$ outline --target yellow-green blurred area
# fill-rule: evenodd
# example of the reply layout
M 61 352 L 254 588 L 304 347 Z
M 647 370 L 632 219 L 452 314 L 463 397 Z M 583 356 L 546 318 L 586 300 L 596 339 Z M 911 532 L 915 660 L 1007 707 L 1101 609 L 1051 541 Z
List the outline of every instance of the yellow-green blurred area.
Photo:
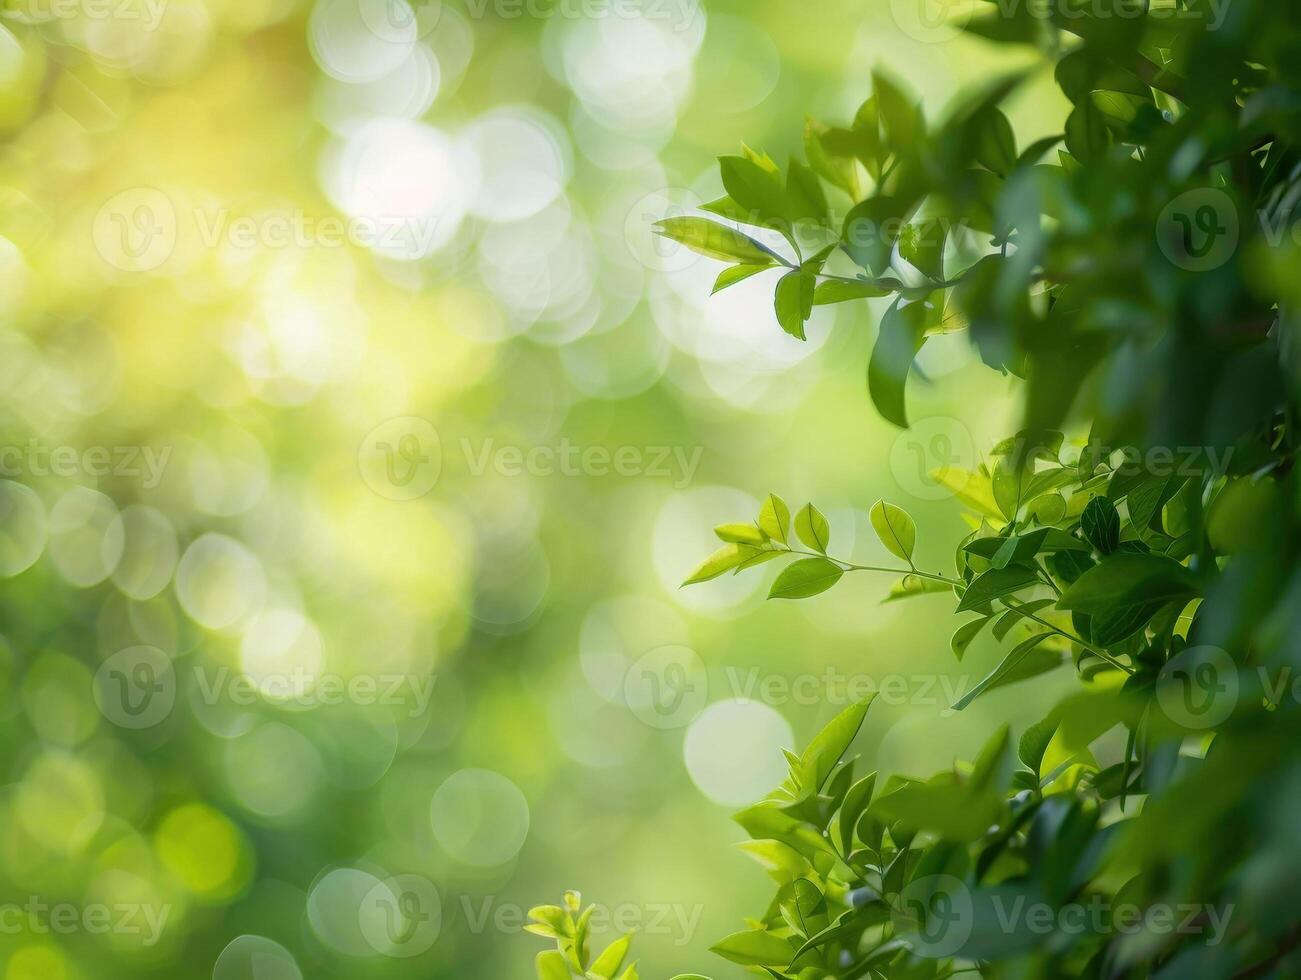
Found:
M 632 927 L 643 978 L 690 970 L 736 977 L 707 947 L 766 901 L 763 871 L 730 846 L 744 837 L 728 815 L 781 780 L 784 748 L 803 742 L 857 692 L 883 690 L 858 747 L 876 769 L 927 773 L 971 752 L 1000 717 L 1020 721 L 1045 680 L 951 715 L 954 685 L 975 683 L 994 653 L 979 646 L 954 663 L 948 598 L 881 606 L 890 580 L 863 578 L 809 604 L 765 604 L 761 573 L 678 590 L 721 522 L 753 519 L 762 493 L 815 500 L 831 519 L 835 554 L 887 562 L 865 515 L 884 496 L 918 517 L 923 567 L 945 568 L 963 528 L 959 504 L 925 475 L 1015 430 L 1008 383 L 976 364 L 961 335 L 928 343 L 912 405 L 917 432 L 902 435 L 874 415 L 862 383 L 876 319 L 865 306 L 819 310 L 802 345 L 777 329 L 770 272 L 710 299 L 718 264 L 655 242 L 653 221 L 721 195 L 713 158 L 749 141 L 782 162 L 799 148 L 805 117 L 851 118 L 876 64 L 908 82 L 934 114 L 963 87 L 1010 68 L 973 40 L 927 37 L 899 3 L 465 0 L 4 0 L 0 24 L 0 563 L 3 789 L 0 793 L 0 979 L 106 978 L 527 977 L 540 942 L 522 932 L 524 910 L 577 887 L 609 913 L 593 925 L 597 945 Z M 1059 127 L 1052 103 L 1033 85 L 1012 107 L 1022 144 Z

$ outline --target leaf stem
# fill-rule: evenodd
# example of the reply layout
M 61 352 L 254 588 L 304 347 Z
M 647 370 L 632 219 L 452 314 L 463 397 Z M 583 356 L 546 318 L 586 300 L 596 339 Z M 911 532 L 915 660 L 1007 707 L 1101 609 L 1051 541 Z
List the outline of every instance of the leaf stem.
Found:
M 911 568 L 895 568 L 880 566 L 860 565 L 828 555 L 816 552 L 788 547 L 784 549 L 790 553 L 829 560 L 844 567 L 845 571 L 864 571 L 888 573 L 904 576 L 913 575 L 953 586 L 962 586 L 966 583 L 957 580 Z
M 1135 673 L 1134 668 L 1127 666 L 1102 650 L 1088 643 L 1073 633 L 1062 629 L 1036 615 L 1032 612 L 1026 611 L 1024 605 L 1018 603 L 1014 604 L 1008 596 L 1002 597 L 1003 603 L 1023 616 L 1036 622 L 1057 634 L 1070 640 L 1111 665 L 1131 675 Z

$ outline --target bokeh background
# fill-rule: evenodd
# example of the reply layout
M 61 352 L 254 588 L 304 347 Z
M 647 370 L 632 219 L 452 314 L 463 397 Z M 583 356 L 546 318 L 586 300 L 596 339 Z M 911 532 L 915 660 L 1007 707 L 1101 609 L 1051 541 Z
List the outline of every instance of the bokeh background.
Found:
M 890 579 L 865 577 L 807 604 L 765 604 L 767 569 L 683 591 L 677 585 L 712 547 L 713 524 L 753 518 L 762 493 L 817 502 L 833 521 L 833 554 L 884 563 L 865 513 L 882 496 L 918 517 L 924 566 L 946 568 L 964 527 L 960 505 L 925 472 L 948 461 L 969 464 L 1016 425 L 1008 381 L 976 365 L 961 334 L 928 343 L 911 404 L 917 430 L 902 435 L 874 415 L 862 382 L 876 321 L 868 304 L 819 310 L 802 345 L 779 331 L 771 310 L 772 273 L 710 298 L 716 263 L 656 243 L 652 222 L 722 194 L 713 159 L 748 142 L 782 161 L 800 149 L 805 118 L 850 119 L 878 65 L 908 83 L 934 113 L 965 87 L 1017 66 L 927 18 L 931 6 L 776 0 L 463 0 L 5 0 L 0 16 L 0 608 L 0 975 L 6 980 L 105 978 L 528 977 L 540 941 L 521 932 L 524 910 L 574 887 L 604 907 L 597 943 L 632 925 L 643 977 L 742 975 L 707 950 L 766 902 L 764 873 L 732 845 L 744 837 L 728 816 L 782 778 L 781 748 L 801 745 L 856 692 L 883 689 L 860 740 L 871 767 L 925 774 L 969 754 L 998 721 L 1025 719 L 1053 678 L 992 696 L 959 717 L 944 708 L 991 665 L 995 651 L 978 644 L 959 665 L 949 651 L 951 602 L 942 595 L 882 606 Z M 1011 108 L 1022 145 L 1061 126 L 1049 89 L 1032 84 Z

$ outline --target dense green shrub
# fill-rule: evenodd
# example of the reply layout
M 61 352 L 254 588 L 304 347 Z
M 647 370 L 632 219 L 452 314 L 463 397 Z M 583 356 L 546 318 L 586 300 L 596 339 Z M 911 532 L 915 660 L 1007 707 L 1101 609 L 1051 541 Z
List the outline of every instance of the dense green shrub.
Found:
M 716 289 L 780 265 L 775 310 L 784 329 L 799 339 L 814 306 L 892 297 L 866 370 L 871 399 L 885 418 L 907 426 L 905 390 L 917 353 L 933 334 L 965 329 L 987 366 L 1023 379 L 1024 425 L 973 472 L 939 472 L 973 516 L 973 532 L 955 546 L 955 569 L 942 575 L 913 564 L 916 527 L 902 508 L 878 503 L 872 524 L 898 562 L 892 599 L 949 591 L 957 597 L 956 657 L 982 629 L 1010 639 L 1001 664 L 953 707 L 1047 671 L 1075 670 L 1082 689 L 1024 732 L 996 731 L 973 760 L 926 779 L 860 777 L 845 756 L 869 706 L 850 707 L 791 766 L 787 782 L 737 817 L 779 888 L 767 910 L 714 950 L 773 978 L 938 978 L 966 972 L 999 977 L 1280 977 L 1301 975 L 1301 879 L 1295 874 L 1301 774 L 1294 749 L 1301 714 L 1290 678 L 1301 662 L 1296 455 L 1301 253 L 1294 223 L 1301 194 L 1301 37 L 1295 2 L 1065 0 L 1054 4 L 991 4 L 965 27 L 999 45 L 1038 45 L 1071 107 L 1056 136 L 1021 146 L 1000 106 L 1027 83 L 1027 75 L 997 79 L 932 125 L 903 87 L 881 76 L 849 125 L 807 127 L 806 158 L 784 170 L 752 149 L 720 160 L 726 196 L 704 208 L 728 223 L 697 216 L 665 220 L 662 234 L 728 264 Z M 773 494 L 753 521 L 717 528 L 722 545 L 688 580 L 693 583 L 778 560 L 772 597 L 802 600 L 865 568 L 835 556 L 834 532 L 812 504 L 795 515 Z M 1127 743 L 1121 762 L 1099 764 L 1089 745 L 1119 727 Z M 789 249 L 753 229 L 780 232 Z

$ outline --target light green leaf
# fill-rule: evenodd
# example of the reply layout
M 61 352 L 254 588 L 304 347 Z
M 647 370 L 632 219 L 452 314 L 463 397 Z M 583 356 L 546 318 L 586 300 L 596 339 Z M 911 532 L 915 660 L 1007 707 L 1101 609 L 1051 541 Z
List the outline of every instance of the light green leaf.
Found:
M 801 756 L 801 768 L 812 776 L 812 787 L 815 792 L 820 790 L 827 777 L 845 754 L 860 730 L 866 715 L 875 697 L 873 695 L 862 701 L 849 705 L 827 724 L 810 743 Z
M 817 595 L 833 587 L 843 575 L 842 567 L 825 558 L 807 558 L 793 563 L 783 570 L 771 588 L 769 598 L 801 599 Z
M 800 340 L 806 340 L 804 325 L 812 313 L 816 283 L 816 277 L 811 270 L 799 269 L 787 273 L 778 283 L 775 293 L 775 308 L 778 321 L 784 332 Z
M 1028 512 L 1035 520 L 1044 525 L 1055 525 L 1064 519 L 1066 512 L 1066 502 L 1060 494 L 1051 492 L 1035 497 L 1028 505 Z
M 1015 463 L 1011 457 L 1001 455 L 996 463 L 992 479 L 992 491 L 1001 513 L 1009 521 L 1015 521 L 1025 494 L 1026 486 L 1030 479 L 1029 469 L 1022 465 Z
M 762 531 L 772 539 L 784 544 L 788 543 L 787 539 L 790 525 L 790 515 L 788 507 L 781 497 L 770 493 L 765 499 L 761 507 L 758 519 L 758 524 Z
M 813 504 L 809 503 L 799 511 L 795 519 L 795 531 L 800 540 L 808 547 L 825 554 L 829 545 L 830 528 L 827 519 Z
M 916 540 L 916 528 L 913 520 L 903 509 L 880 500 L 871 508 L 870 519 L 877 536 L 891 553 L 911 564 Z
M 769 966 L 781 969 L 788 965 L 795 951 L 789 942 L 765 930 L 755 930 L 733 934 L 710 948 L 712 952 L 735 963 L 745 966 Z
M 736 523 L 717 526 L 714 530 L 719 539 L 725 542 L 762 547 L 767 543 L 763 534 L 757 527 L 747 524 Z
M 528 917 L 535 921 L 526 926 L 527 930 L 535 934 L 553 938 L 571 935 L 572 925 L 564 909 L 557 906 L 538 906 L 529 910 Z
M 946 583 L 917 575 L 909 574 L 893 584 L 883 603 L 909 598 L 920 595 L 950 592 L 953 587 Z
M 572 975 L 562 954 L 555 950 L 549 950 L 538 954 L 535 960 L 536 971 L 538 980 L 571 980 Z
M 773 262 L 764 263 L 738 264 L 725 269 L 720 273 L 710 294 L 716 294 L 751 277 L 774 267 Z
M 730 543 L 713 553 L 692 572 L 684 582 L 683 586 L 705 582 L 717 577 L 747 561 L 758 558 L 762 553 L 760 549 L 747 545 Z
M 883 297 L 890 294 L 888 290 L 872 282 L 865 280 L 856 281 L 828 280 L 817 285 L 814 298 L 814 306 L 832 305 L 857 300 Z
M 589 969 L 589 976 L 606 980 L 614 980 L 616 974 L 621 967 L 630 947 L 632 939 L 632 935 L 622 935 L 611 943 L 594 962 Z
M 662 220 L 655 225 L 655 231 L 661 235 L 675 241 L 700 254 L 713 259 L 757 265 L 768 265 L 778 258 L 774 252 L 753 239 L 731 228 L 701 217 L 675 217 Z

